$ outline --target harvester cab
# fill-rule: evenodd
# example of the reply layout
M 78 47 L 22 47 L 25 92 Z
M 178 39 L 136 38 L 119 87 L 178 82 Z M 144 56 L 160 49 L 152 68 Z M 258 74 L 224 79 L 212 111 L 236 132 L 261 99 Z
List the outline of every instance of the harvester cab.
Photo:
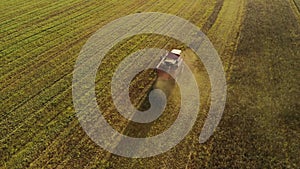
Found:
M 182 62 L 183 64 L 183 60 L 181 56 L 182 51 L 177 49 L 173 49 L 173 50 L 162 57 L 156 68 L 157 74 L 159 79 L 168 80 L 172 79 L 172 76 L 176 79 L 183 69 Z

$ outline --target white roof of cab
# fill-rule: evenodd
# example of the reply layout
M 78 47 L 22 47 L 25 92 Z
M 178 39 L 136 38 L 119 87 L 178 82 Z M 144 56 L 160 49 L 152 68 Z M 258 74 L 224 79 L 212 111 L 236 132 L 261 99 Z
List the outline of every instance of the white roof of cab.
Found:
M 182 51 L 177 49 L 174 49 L 170 52 L 175 54 L 177 55 L 180 55 Z

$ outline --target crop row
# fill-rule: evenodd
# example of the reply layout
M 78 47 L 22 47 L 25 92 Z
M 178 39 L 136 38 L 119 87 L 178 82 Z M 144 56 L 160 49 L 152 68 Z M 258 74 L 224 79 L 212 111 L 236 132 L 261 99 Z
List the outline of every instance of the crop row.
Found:
M 50 73 L 45 75 L 53 76 L 54 73 L 58 75 L 61 76 L 60 73 L 55 73 L 56 72 L 60 72 L 62 71 L 58 68 L 59 69 L 52 69 L 55 70 L 53 74 L 53 72 L 48 72 Z M 35 81 L 33 81 L 33 83 L 40 84 L 42 84 L 42 82 L 40 82 L 46 78 L 42 77 L 40 78 Z M 69 63 L 70 62 L 66 62 L 62 64 L 68 65 Z M 62 70 L 68 72 L 69 74 L 72 72 L 64 70 Z M 32 90 L 29 86 L 28 90 Z M 10 115 L 10 117 L 14 117 L 14 115 Z M 8 122 L 11 121 L 6 119 L 7 123 Z M 42 90 L 42 91 L 46 89 L 47 89 L 47 87 Z M 57 62 L 55 59 L 53 62 Z M 37 90 L 38 93 L 40 90 Z M 69 53 L 65 53 L 66 55 Z M 74 61 L 75 60 L 71 61 L 74 62 Z M 72 67 L 69 68 L 72 69 Z M 59 79 L 60 78 L 56 79 L 59 80 Z M 31 93 L 35 94 L 32 92 L 31 92 Z M 26 101 L 23 102 L 26 103 Z M 35 96 L 34 94 L 33 97 Z M 28 100 L 30 100 L 29 98 Z M 21 104 L 20 106 L 22 106 Z
M 58 18 L 54 18 L 54 21 L 49 24 L 44 25 L 25 33 L 20 36 L 14 37 L 14 43 L 4 47 L 4 50 L 0 52 L 7 57 L 1 58 L 4 65 L 9 67 L 12 66 L 18 66 L 18 64 L 12 65 L 11 62 L 15 62 L 19 59 L 29 62 L 28 58 L 22 56 L 24 55 L 28 55 L 28 52 L 33 50 L 40 46 L 45 46 L 45 45 L 49 48 L 51 43 L 49 42 L 59 39 L 61 42 L 69 37 L 64 34 L 73 30 L 75 25 L 80 24 L 78 21 L 82 21 L 81 19 L 88 17 L 88 15 L 93 13 L 97 9 L 100 7 L 91 5 L 89 7 L 83 8 L 83 11 L 80 10 L 75 12 L 67 17 Z M 32 46 L 26 46 L 30 44 Z M 22 46 L 22 48 L 19 47 Z
M 58 36 L 56 39 L 49 41 L 49 39 L 45 38 L 44 39 L 45 43 L 42 43 L 43 45 L 36 49 L 28 52 L 18 61 L 18 59 L 14 61 L 14 64 L 10 64 L 9 66 L 5 67 L 8 70 L 2 69 L 2 70 L 9 73 L 2 77 L 5 82 L 9 80 L 11 84 L 13 82 L 11 81 L 19 78 L 9 78 L 11 77 L 15 77 L 21 74 L 28 73 L 30 66 L 34 64 L 39 66 L 39 61 L 43 61 L 45 59 L 43 58 L 48 58 L 51 54 L 61 50 L 64 46 L 58 43 L 66 43 L 69 39 L 73 39 L 78 33 L 85 32 L 86 28 L 80 29 L 74 33 L 75 29 L 71 31 L 67 29 L 65 31 L 59 30 L 61 33 L 57 32 L 57 34 L 61 36 L 61 38 L 66 39 L 66 41 L 62 41 Z M 87 15 L 83 18 L 77 18 L 80 19 L 85 20 L 85 22 L 80 24 L 83 26 L 86 24 L 89 25 L 96 24 L 90 20 L 86 20 L 85 18 L 88 17 L 96 16 L 97 12 L 94 11 L 94 15 Z M 111 11 L 111 14 L 107 12 L 109 14 L 105 17 L 110 18 L 114 16 L 114 15 Z M 101 8 L 103 12 L 106 12 L 106 10 L 111 8 L 108 7 L 103 9 Z M 12 71 L 10 67 L 15 67 Z M 8 86 L 7 82 L 6 84 L 2 86 Z M 23 72 L 23 70 L 27 70 L 27 72 Z M 62 33 L 64 32 L 69 32 L 67 33 Z M 104 24 L 103 22 L 100 23 Z
M 3 46 L 3 49 L 1 51 L 2 54 L 8 55 L 12 54 L 13 50 L 10 50 L 15 48 L 15 46 L 21 46 L 26 49 L 31 49 L 28 47 L 24 45 L 26 45 L 31 42 L 39 40 L 45 38 L 45 33 L 52 34 L 61 29 L 66 27 L 68 22 L 69 23 L 73 23 L 71 21 L 81 17 L 81 15 L 83 15 L 89 10 L 83 11 L 81 10 L 87 8 L 91 10 L 94 8 L 88 8 L 96 6 L 93 4 L 88 4 L 84 3 L 85 4 L 77 4 L 72 6 L 68 8 L 63 9 L 52 14 L 45 16 L 40 20 L 36 22 L 31 23 L 30 25 L 24 25 L 24 27 L 19 27 L 15 28 L 15 34 L 11 34 L 5 35 L 2 39 L 6 42 L 6 46 Z M 71 27 L 73 26 L 69 25 L 68 29 L 73 28 Z M 76 12 L 82 12 L 81 14 L 77 15 L 75 14 L 79 14 Z M 25 22 L 29 24 L 31 22 Z M 69 21 L 66 23 L 64 22 Z
M 41 22 L 46 19 L 42 19 L 56 14 L 62 13 L 60 11 L 64 9 L 68 10 L 70 7 L 79 5 L 78 4 L 78 2 L 75 2 L 71 4 L 67 0 L 65 3 L 57 2 L 49 3 L 44 6 L 41 6 L 35 10 L 31 10 L 31 11 L 26 13 L 22 13 L 12 18 L 7 18 L 6 22 L 0 23 L 1 26 L 5 28 L 6 29 L 1 30 L 0 35 L 2 37 L 7 38 L 4 36 L 6 36 L 10 35 L 14 33 L 18 33 L 20 34 L 21 33 L 16 31 L 19 29 L 27 29 L 31 27 L 36 26 L 36 24 Z M 17 11 L 11 11 L 14 13 Z
M 25 132 L 24 130 L 20 130 L 20 128 L 19 127 L 15 133 L 13 133 L 13 138 L 10 139 L 14 139 L 18 138 L 24 141 L 23 143 L 17 142 L 15 142 L 15 143 L 17 147 L 15 148 L 22 147 L 24 146 L 21 146 L 25 143 L 29 142 L 29 140 L 25 138 L 31 138 L 32 134 L 30 134 L 41 130 L 42 132 L 41 128 L 36 128 L 38 127 L 34 126 L 35 122 L 37 121 L 42 124 L 48 124 L 50 121 L 47 122 L 47 120 L 52 119 L 55 117 L 55 121 L 60 119 L 56 119 L 57 114 L 50 114 L 50 118 L 49 116 L 45 116 L 45 114 L 47 114 L 49 110 L 48 111 L 44 110 L 46 111 L 38 112 L 38 114 L 34 116 L 34 118 L 29 119 L 22 123 L 23 124 L 27 122 L 29 123 L 27 125 L 23 125 L 21 128 L 25 129 Z M 58 105 L 54 104 L 55 108 L 55 109 L 59 109 L 63 110 L 66 108 L 60 107 Z M 62 99 L 69 98 L 72 96 L 68 96 L 60 95 L 59 98 Z M 64 82 L 66 81 L 62 81 L 61 83 L 67 85 L 65 86 L 70 86 Z M 71 89 L 70 88 L 65 92 L 70 93 L 71 93 L 70 91 Z M 71 103 L 66 104 L 65 102 L 62 106 L 67 105 L 71 105 Z M 100 79 L 104 81 L 110 80 L 108 79 Z M 53 105 L 53 103 L 48 103 L 51 105 Z M 22 135 L 25 133 L 26 133 L 26 135 Z M 54 88 L 57 88 L 55 85 Z M 71 78 L 71 77 L 72 76 L 68 77 Z M 54 108 L 53 106 L 52 110 Z M 39 136 L 39 135 L 40 134 L 36 135 Z M 54 101 L 56 102 L 55 99 Z M 43 118 L 40 117 L 42 116 Z M 68 79 L 67 81 L 69 81 Z M 69 101 L 68 99 L 67 101 Z M 62 104 L 58 104 L 60 105 Z M 21 152 L 23 152 L 22 150 Z M 61 89 L 61 86 L 60 87 Z M 9 143 L 9 140 L 8 141 Z
M 4 3 L 9 1 L 5 1 L 0 5 L 4 4 L 2 5 L 7 8 L 5 8 L 1 7 L 1 12 L 3 12 L 1 19 L 1 23 L 6 23 L 11 21 L 9 20 L 13 20 L 19 17 L 19 16 L 15 14 L 21 14 L 28 13 L 33 10 L 31 9 L 36 9 L 43 6 L 49 5 L 49 2 L 45 1 L 42 0 L 37 2 L 33 4 L 32 3 L 28 3 L 27 0 L 17 3 L 15 0 L 12 5 L 8 3 L 6 4 Z
M 5 82 L 4 87 L 12 87 L 9 85 L 13 83 L 13 84 L 19 87 L 19 88 L 13 90 L 15 91 L 27 84 L 26 81 L 22 83 L 20 84 L 22 85 L 16 85 L 23 79 L 29 78 L 27 77 L 21 76 L 22 74 L 26 74 L 30 77 L 36 73 L 36 72 L 31 70 L 36 69 L 42 67 L 47 63 L 49 59 L 53 59 L 55 55 L 57 55 L 59 54 L 54 52 L 57 51 L 64 51 L 62 50 L 66 47 L 62 45 L 59 45 L 60 48 L 56 48 L 50 49 L 54 51 L 51 53 L 45 53 L 34 60 L 28 63 L 32 64 L 30 65 L 23 64 L 24 66 L 16 70 L 22 70 L 21 72 L 15 71 L 17 72 L 12 71 L 13 74 L 9 74 L 9 77 L 13 76 L 14 77 L 19 77 L 17 78 L 6 79 Z M 75 33 L 79 34 L 82 32 L 91 30 L 91 32 L 94 31 L 95 27 L 94 30 L 90 25 L 90 27 L 77 30 Z M 82 25 L 87 25 L 91 24 L 88 19 L 85 23 L 82 23 Z M 72 37 L 76 37 L 75 41 L 80 38 L 73 36 L 74 32 L 73 33 L 73 34 L 68 36 Z M 70 43 L 67 41 L 63 43 Z M 74 41 L 72 42 L 71 40 L 71 44 L 74 43 Z M 34 77 L 37 78 L 39 77 Z
M 70 36 L 70 42 L 66 40 L 63 44 L 59 44 L 59 40 L 55 42 L 51 42 L 57 44 L 57 48 L 52 48 L 53 52 L 49 53 L 45 53 L 37 58 L 28 63 L 32 64 L 30 65 L 23 64 L 27 67 L 22 66 L 19 70 L 23 70 L 20 72 L 12 72 L 14 71 L 10 72 L 15 74 L 9 76 L 9 77 L 13 76 L 15 78 L 7 79 L 6 79 L 4 84 L 6 88 L 6 90 L 2 90 L 2 92 L 7 93 L 1 97 L 4 97 L 1 99 L 5 99 L 11 95 L 12 94 L 7 91 L 17 91 L 19 90 L 33 80 L 29 78 L 35 77 L 33 78 L 37 80 L 40 76 L 45 75 L 41 72 L 37 71 L 31 71 L 34 70 L 42 70 L 46 72 L 46 73 L 54 69 L 51 71 L 55 71 L 56 66 L 69 59 L 73 59 L 75 58 L 66 56 L 62 57 L 61 55 L 61 50 L 62 52 L 63 53 L 67 52 L 66 48 L 67 49 L 73 45 L 83 41 L 85 39 L 86 39 L 89 33 L 87 34 L 86 34 L 81 37 L 75 36 L 72 34 L 68 35 Z M 90 27 L 85 27 L 76 31 L 72 32 L 75 33 L 79 34 L 82 32 L 86 31 L 86 32 L 90 31 L 92 32 L 95 28 L 94 24 L 93 26 L 89 25 L 91 20 L 87 20 L 87 21 L 82 23 L 82 25 L 87 25 Z M 53 62 L 52 64 L 48 65 L 49 61 L 54 60 L 54 59 L 58 62 Z M 26 55 L 30 57 L 30 54 Z M 49 69 L 45 68 L 49 66 Z M 28 76 L 24 76 L 25 73 Z M 19 88 L 14 88 L 14 87 L 18 87 Z
M 28 93 L 33 94 L 29 97 L 34 97 L 38 95 L 39 92 L 47 90 L 50 87 L 55 84 L 55 82 L 60 80 L 62 76 L 70 75 L 72 73 L 73 65 L 72 67 L 73 64 L 70 65 L 70 63 L 74 63 L 75 59 L 76 58 L 69 58 L 66 56 L 71 54 L 70 53 L 74 52 L 79 48 L 72 48 L 72 50 L 69 50 L 63 53 L 63 57 L 61 58 L 66 58 L 70 59 L 63 62 L 60 61 L 55 59 L 51 60 L 52 64 L 50 64 L 50 68 L 52 68 L 52 69 L 46 70 L 46 72 L 41 72 L 44 76 L 40 76 L 42 77 L 36 79 L 30 83 L 30 85 L 25 86 L 28 87 L 27 90 L 31 90 L 27 92 L 30 92 Z M 32 85 L 36 84 L 37 85 L 41 85 L 46 78 L 47 80 L 46 82 L 50 81 L 51 82 L 50 86 L 48 86 L 46 87 L 41 90 L 41 88 L 35 89 L 32 88 Z M 14 114 L 7 114 L 15 120 L 16 120 L 14 116 L 15 114 L 15 109 L 11 111 Z M 54 69 L 53 70 L 53 65 L 55 63 L 59 62 L 57 63 L 59 63 L 61 67 L 54 67 Z M 56 77 L 53 75 L 57 75 L 59 77 L 55 79 L 51 79 L 52 77 Z M 24 103 L 23 103 L 19 106 L 17 108 L 21 106 L 27 102 L 28 101 L 24 101 Z M 32 103 L 40 103 L 38 102 L 34 102 L 30 100 L 33 98 L 29 99 Z M 5 121 L 8 122 L 10 121 L 6 119 Z M 45 76 L 48 76 L 50 77 L 45 78 Z M 34 90 L 36 90 L 36 92 L 35 92 L 31 91 Z M 89 34 L 88 34 L 84 36 L 89 36 Z M 43 71 L 43 69 L 39 70 L 42 71 Z M 36 106 L 34 107 L 38 107 L 40 106 Z M 15 94 L 17 95 L 21 94 L 19 93 L 20 94 Z M 77 46 L 80 47 L 80 45 Z M 8 105 L 10 104 L 5 104 Z
M 64 65 L 66 65 L 68 63 L 66 62 Z M 69 70 L 69 72 L 70 72 L 70 71 Z M 59 89 L 59 88 L 58 87 L 58 89 Z M 35 103 L 36 103 L 36 102 L 35 101 Z

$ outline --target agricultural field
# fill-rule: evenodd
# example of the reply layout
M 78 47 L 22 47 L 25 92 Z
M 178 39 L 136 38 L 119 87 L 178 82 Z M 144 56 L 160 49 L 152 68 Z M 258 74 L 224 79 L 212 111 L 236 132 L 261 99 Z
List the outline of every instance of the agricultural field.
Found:
M 55 1 L 43 0 L 36 1 L 22 0 L 1 0 L 0 5 L 0 123 L 0 168 L 178 168 L 300 168 L 300 124 L 299 103 L 300 15 L 300 0 L 294 0 L 165 0 L 98 0 L 59 0 Z M 147 158 L 125 158 L 108 152 L 92 141 L 82 128 L 76 116 L 72 98 L 72 81 L 75 62 L 82 48 L 87 41 L 98 29 L 120 17 L 143 12 L 158 12 L 172 14 L 190 21 L 201 29 L 208 37 L 220 55 L 225 70 L 227 82 L 227 98 L 225 110 L 221 122 L 211 138 L 203 144 L 199 144 L 199 136 L 210 106 L 210 80 L 205 67 L 192 50 L 177 40 L 157 34 L 140 34 L 125 40 L 113 47 L 102 61 L 95 78 L 97 102 L 107 122 L 117 131 L 127 136 L 144 138 L 154 136 L 169 128 L 175 120 L 180 109 L 180 90 L 177 84 L 165 85 L 158 81 L 154 70 L 146 70 L 137 75 L 131 83 L 129 96 L 136 109 L 145 110 L 149 109 L 148 92 L 155 87 L 160 88 L 168 94 L 167 106 L 160 118 L 148 124 L 142 124 L 127 120 L 119 114 L 114 105 L 111 95 L 111 79 L 120 62 L 132 53 L 145 48 L 161 48 L 169 50 L 176 48 L 183 50 L 183 58 L 194 74 L 198 85 L 201 105 L 195 125 L 183 141 L 165 153 Z

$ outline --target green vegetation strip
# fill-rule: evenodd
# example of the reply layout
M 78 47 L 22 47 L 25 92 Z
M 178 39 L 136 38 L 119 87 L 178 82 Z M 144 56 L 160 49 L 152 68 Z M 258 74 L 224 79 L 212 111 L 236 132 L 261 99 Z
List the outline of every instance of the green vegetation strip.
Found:
M 65 68 L 68 68 L 69 70 L 68 72 L 66 69 L 62 69 L 58 68 L 59 69 L 53 69 L 56 73 L 55 74 L 56 74 L 60 76 L 62 75 L 61 71 L 65 72 L 70 75 L 72 72 L 73 67 L 74 66 L 70 65 Z M 42 90 L 33 89 L 30 87 L 26 89 L 31 90 L 30 94 L 32 94 L 32 93 L 34 94 L 30 97 L 34 97 L 38 95 L 36 93 L 35 95 L 32 90 L 36 90 L 36 92 L 41 91 L 42 91 L 48 88 L 49 87 L 47 87 Z M 41 77 L 41 78 L 36 80 L 35 84 L 42 84 L 41 81 L 43 81 L 45 79 L 49 79 L 50 77 L 49 78 Z M 58 62 L 58 63 L 66 65 L 70 64 L 70 61 L 72 64 L 75 60 L 75 58 L 70 58 L 72 59 L 71 61 L 69 60 L 64 63 Z M 71 52 L 77 51 L 75 50 L 78 49 L 77 47 L 76 49 L 71 49 L 74 51 L 68 51 L 64 53 L 65 57 L 62 57 L 65 58 L 69 58 L 67 57 L 66 56 Z M 45 74 L 52 77 L 54 74 L 54 73 L 49 72 L 51 73 L 47 74 Z M 56 60 L 52 60 L 53 63 L 57 62 Z M 62 79 L 60 78 L 56 79 L 58 80 L 53 80 L 56 81 Z M 49 82 L 54 81 L 50 79 Z M 26 101 L 22 102 L 24 103 L 28 102 Z M 79 44 L 78 47 L 80 48 Z M 56 72 L 60 72 L 61 73 L 58 73 Z M 51 87 L 51 86 L 52 85 L 48 86 Z M 32 99 L 27 99 L 30 100 Z M 12 117 L 11 114 L 10 116 Z M 55 84 L 54 82 L 53 84 Z M 33 85 L 32 83 L 31 85 Z
M 32 3 L 32 1 L 26 2 L 27 1 L 20 2 L 22 3 L 18 3 L 15 1 L 14 0 L 13 5 L 10 5 L 8 4 L 4 6 L 9 8 L 3 9 L 1 6 L 1 12 L 3 12 L 1 16 L 2 16 L 0 20 L 2 21 L 0 22 L 4 21 L 4 23 L 10 22 L 10 20 L 14 20 L 20 16 L 15 14 L 21 14 L 28 13 L 34 9 L 36 10 L 37 9 L 40 7 L 44 7 L 48 5 L 49 5 L 49 1 L 42 0 L 35 3 Z M 3 5 L 4 5 L 3 1 L 1 4 L 3 3 Z
M 40 84 L 39 80 L 38 78 L 36 83 L 35 81 L 36 84 Z M 46 75 L 54 76 L 53 75 L 53 73 L 49 72 L 51 73 Z M 28 88 L 28 90 L 32 90 L 32 88 Z M 55 70 L 57 69 L 55 69 L 53 70 L 59 71 L 60 69 Z M 66 65 L 69 63 L 67 62 L 64 64 Z M 39 79 L 41 80 L 45 79 L 43 78 Z M 24 103 L 28 102 L 26 101 L 22 102 Z M 72 72 L 66 71 L 70 73 L 69 74 Z M 36 95 L 33 95 L 34 98 Z M 42 90 L 48 89 L 46 88 Z M 17 108 L 20 107 L 19 105 Z M 9 115 L 12 117 L 14 116 Z M 69 68 L 72 69 L 72 67 Z M 14 111 L 13 109 L 12 113 Z M 38 89 L 37 92 L 39 91 Z M 32 99 L 27 99 L 30 100 Z M 58 74 L 59 76 L 59 73 Z
M 11 71 L 7 76 L 3 76 L 3 78 L 7 77 L 8 79 L 2 80 L 5 81 L 3 88 L 4 87 L 9 87 L 18 86 L 19 88 L 23 87 L 22 85 L 18 85 L 18 82 L 22 82 L 22 79 L 30 78 L 31 76 L 35 74 L 35 77 L 38 78 L 35 71 L 31 71 L 34 69 L 42 68 L 43 69 L 44 65 L 48 62 L 53 59 L 57 59 L 58 62 L 58 55 L 59 57 L 61 52 L 57 53 L 57 51 L 61 51 L 65 52 L 80 39 L 82 41 L 88 38 L 86 33 L 83 37 L 74 36 L 74 34 L 82 34 L 82 32 L 86 32 L 91 31 L 91 32 L 95 29 L 95 25 L 87 25 L 90 27 L 84 27 L 69 34 L 70 39 L 66 40 L 63 44 L 58 45 L 58 44 L 60 40 L 59 39 L 58 40 L 51 43 L 57 43 L 57 48 L 55 48 L 51 49 L 50 53 L 44 53 L 30 62 L 27 62 L 30 64 L 19 63 L 21 67 L 20 69 L 15 69 L 20 71 L 22 72 L 15 71 Z M 91 24 L 92 19 L 90 20 L 85 20 L 85 22 L 81 23 L 82 25 Z M 24 76 L 21 75 L 27 73 L 28 77 Z M 71 59 L 68 57 L 64 58 L 61 59 Z M 19 77 L 17 78 L 10 78 L 11 76 L 15 77 Z M 60 64 L 60 62 L 59 62 L 53 64 Z M 52 66 L 52 70 L 54 65 L 50 65 L 48 66 Z M 11 91 L 15 91 L 19 89 L 16 89 L 15 89 Z M 26 56 L 31 56 L 30 53 Z M 6 97 L 2 95 L 3 99 Z M 44 69 L 46 72 L 49 70 Z M 38 74 L 42 75 L 44 74 L 40 73 Z M 92 24 L 94 24 L 93 21 Z M 74 40 L 71 39 L 76 39 Z
M 71 16 L 60 18 L 55 19 L 52 23 L 38 27 L 35 29 L 15 38 L 15 43 L 10 45 L 11 46 L 4 47 L 4 49 L 5 50 L 1 51 L 1 54 L 7 56 L 1 59 L 4 65 L 9 66 L 11 66 L 9 62 L 13 62 L 17 61 L 17 59 L 26 54 L 30 51 L 41 45 L 45 45 L 43 41 L 47 41 L 50 42 L 63 35 L 67 32 L 62 31 L 65 30 L 71 30 L 75 27 L 71 25 L 67 25 L 68 23 L 72 25 L 72 21 L 77 20 L 77 21 L 83 18 L 83 17 L 87 17 L 89 13 L 100 7 L 98 6 L 89 5 L 91 6 L 84 8 L 86 10 L 82 11 L 77 11 L 81 13 L 74 12 Z M 26 46 L 26 44 L 30 44 L 28 43 L 33 42 L 33 46 Z M 19 48 L 19 45 L 24 45 L 24 48 Z M 9 54 L 13 53 L 13 55 L 12 56 Z M 59 40 L 64 40 L 64 38 L 63 38 Z M 40 43 L 39 40 L 43 40 Z M 20 51 L 17 54 L 16 51 Z M 22 52 L 24 53 L 19 53 Z

